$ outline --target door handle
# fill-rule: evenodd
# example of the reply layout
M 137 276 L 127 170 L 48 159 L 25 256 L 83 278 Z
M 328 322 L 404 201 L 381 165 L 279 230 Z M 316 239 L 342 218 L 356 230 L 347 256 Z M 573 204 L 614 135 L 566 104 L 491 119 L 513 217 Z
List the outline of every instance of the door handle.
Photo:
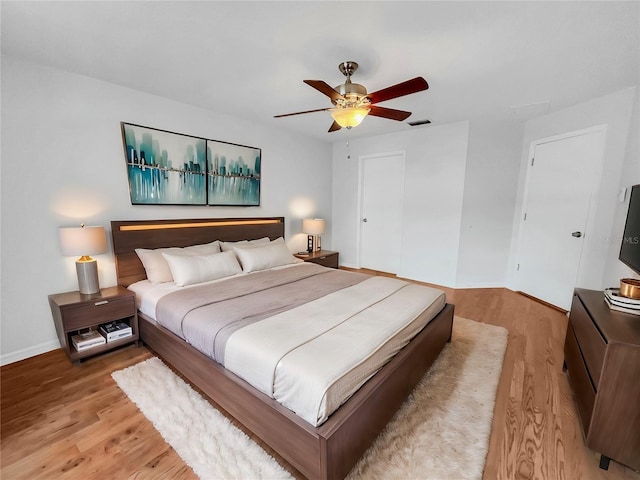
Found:
M 572 236 L 578 238 L 582 237 L 582 232 L 578 231 L 571 233 Z
M 368 219 L 367 221 L 367 218 L 363 218 L 362 221 L 363 223 L 367 223 Z

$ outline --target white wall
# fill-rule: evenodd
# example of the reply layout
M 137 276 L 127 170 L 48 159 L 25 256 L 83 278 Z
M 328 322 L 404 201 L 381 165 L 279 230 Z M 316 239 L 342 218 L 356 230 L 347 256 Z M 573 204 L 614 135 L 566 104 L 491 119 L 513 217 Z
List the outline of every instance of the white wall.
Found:
M 607 263 L 603 281 L 603 287 L 615 286 L 619 285 L 619 279 L 627 277 L 640 278 L 640 276 L 617 259 L 619 254 L 629 202 L 630 186 L 640 184 L 640 84 L 636 89 L 632 104 L 633 108 L 630 121 L 629 133 L 619 185 L 619 189 L 627 188 L 625 202 L 617 202 L 613 219 L 613 228 L 612 233 L 605 243 L 608 247 Z
M 338 142 L 333 145 L 333 246 L 340 251 L 342 265 L 358 267 L 358 230 L 360 226 L 358 211 L 359 172 L 358 167 L 360 156 L 400 151 L 406 151 L 401 264 L 399 276 L 446 286 L 455 286 L 467 149 L 469 122 L 465 121 L 447 125 L 420 127 L 403 132 L 373 137 L 353 139 L 348 142 Z
M 595 207 L 590 210 L 588 224 L 592 227 L 586 233 L 578 281 L 578 286 L 595 289 L 600 289 L 611 285 L 611 278 L 604 273 L 618 263 L 616 241 L 611 232 L 621 231 L 621 208 L 626 208 L 618 204 L 617 197 L 620 185 L 631 185 L 639 180 L 637 173 L 637 163 L 640 159 L 631 152 L 627 155 L 629 141 L 637 143 L 638 133 L 629 136 L 629 129 L 634 102 L 637 102 L 636 86 L 610 94 L 546 115 L 528 121 L 525 125 L 521 156 L 521 165 L 513 227 L 507 286 L 517 290 L 514 273 L 517 261 L 518 231 L 523 212 L 522 205 L 530 146 L 533 141 L 598 126 L 606 126 L 607 130 L 603 159 L 601 179 L 593 203 Z M 630 177 L 622 177 L 623 171 Z
M 84 223 L 109 227 L 110 220 L 209 217 L 283 216 L 287 218 L 286 235 L 293 250 L 304 249 L 306 237 L 300 234 L 302 218 L 312 216 L 331 218 L 331 145 L 285 132 L 259 123 L 220 114 L 93 79 L 48 68 L 2 56 L 1 264 L 2 268 L 1 299 L 1 363 L 5 364 L 59 347 L 47 299 L 47 294 L 77 290 L 74 258 L 61 257 L 57 236 L 58 227 Z M 121 142 L 120 121 L 262 148 L 262 206 L 249 208 L 138 206 L 130 205 L 127 176 Z M 111 251 L 97 257 L 101 286 L 114 285 L 117 279 Z M 331 226 L 330 221 L 324 244 L 330 248 Z
M 468 151 L 464 187 L 464 194 L 456 288 L 504 287 L 506 283 L 514 210 L 520 166 L 520 154 L 522 143 L 523 121 L 483 121 L 475 120 L 470 122 Z

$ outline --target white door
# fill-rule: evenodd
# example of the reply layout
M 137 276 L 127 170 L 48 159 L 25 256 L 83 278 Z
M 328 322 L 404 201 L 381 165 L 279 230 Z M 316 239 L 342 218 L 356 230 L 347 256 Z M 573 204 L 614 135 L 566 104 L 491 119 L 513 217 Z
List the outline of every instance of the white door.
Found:
M 360 248 L 360 261 L 361 267 L 390 273 L 397 273 L 400 268 L 400 260 L 405 157 L 404 152 L 360 157 L 361 187 L 361 200 L 360 219 L 361 225 Z
M 534 155 L 528 167 L 526 194 L 519 244 L 517 282 L 520 291 L 569 311 L 578 273 L 587 225 L 591 196 L 595 185 L 594 172 L 602 157 L 604 132 L 597 131 L 535 145 Z

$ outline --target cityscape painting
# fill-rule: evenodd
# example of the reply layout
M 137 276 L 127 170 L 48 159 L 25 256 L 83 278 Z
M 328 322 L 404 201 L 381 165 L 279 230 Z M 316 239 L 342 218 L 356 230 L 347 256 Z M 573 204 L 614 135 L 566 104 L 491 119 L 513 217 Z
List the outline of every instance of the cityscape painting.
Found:
M 122 123 L 122 131 L 132 204 L 189 205 L 206 205 L 206 140 L 136 125 Z
M 148 127 L 121 122 L 123 143 L 127 168 L 131 201 L 133 205 L 155 204 L 166 205 L 260 206 L 260 177 L 261 149 L 243 146 L 160 130 Z
M 207 153 L 208 205 L 227 205 L 256 206 L 260 205 L 260 175 L 261 153 L 260 149 L 215 141 L 207 141 Z

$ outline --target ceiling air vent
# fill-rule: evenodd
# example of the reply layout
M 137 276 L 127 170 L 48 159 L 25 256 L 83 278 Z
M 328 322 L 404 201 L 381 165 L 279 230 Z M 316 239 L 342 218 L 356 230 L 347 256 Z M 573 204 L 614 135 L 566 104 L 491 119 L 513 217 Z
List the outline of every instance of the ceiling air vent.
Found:
M 422 125 L 429 124 L 432 122 L 428 119 L 422 119 L 424 120 L 419 120 L 415 121 L 407 122 L 410 126 L 417 126 Z

